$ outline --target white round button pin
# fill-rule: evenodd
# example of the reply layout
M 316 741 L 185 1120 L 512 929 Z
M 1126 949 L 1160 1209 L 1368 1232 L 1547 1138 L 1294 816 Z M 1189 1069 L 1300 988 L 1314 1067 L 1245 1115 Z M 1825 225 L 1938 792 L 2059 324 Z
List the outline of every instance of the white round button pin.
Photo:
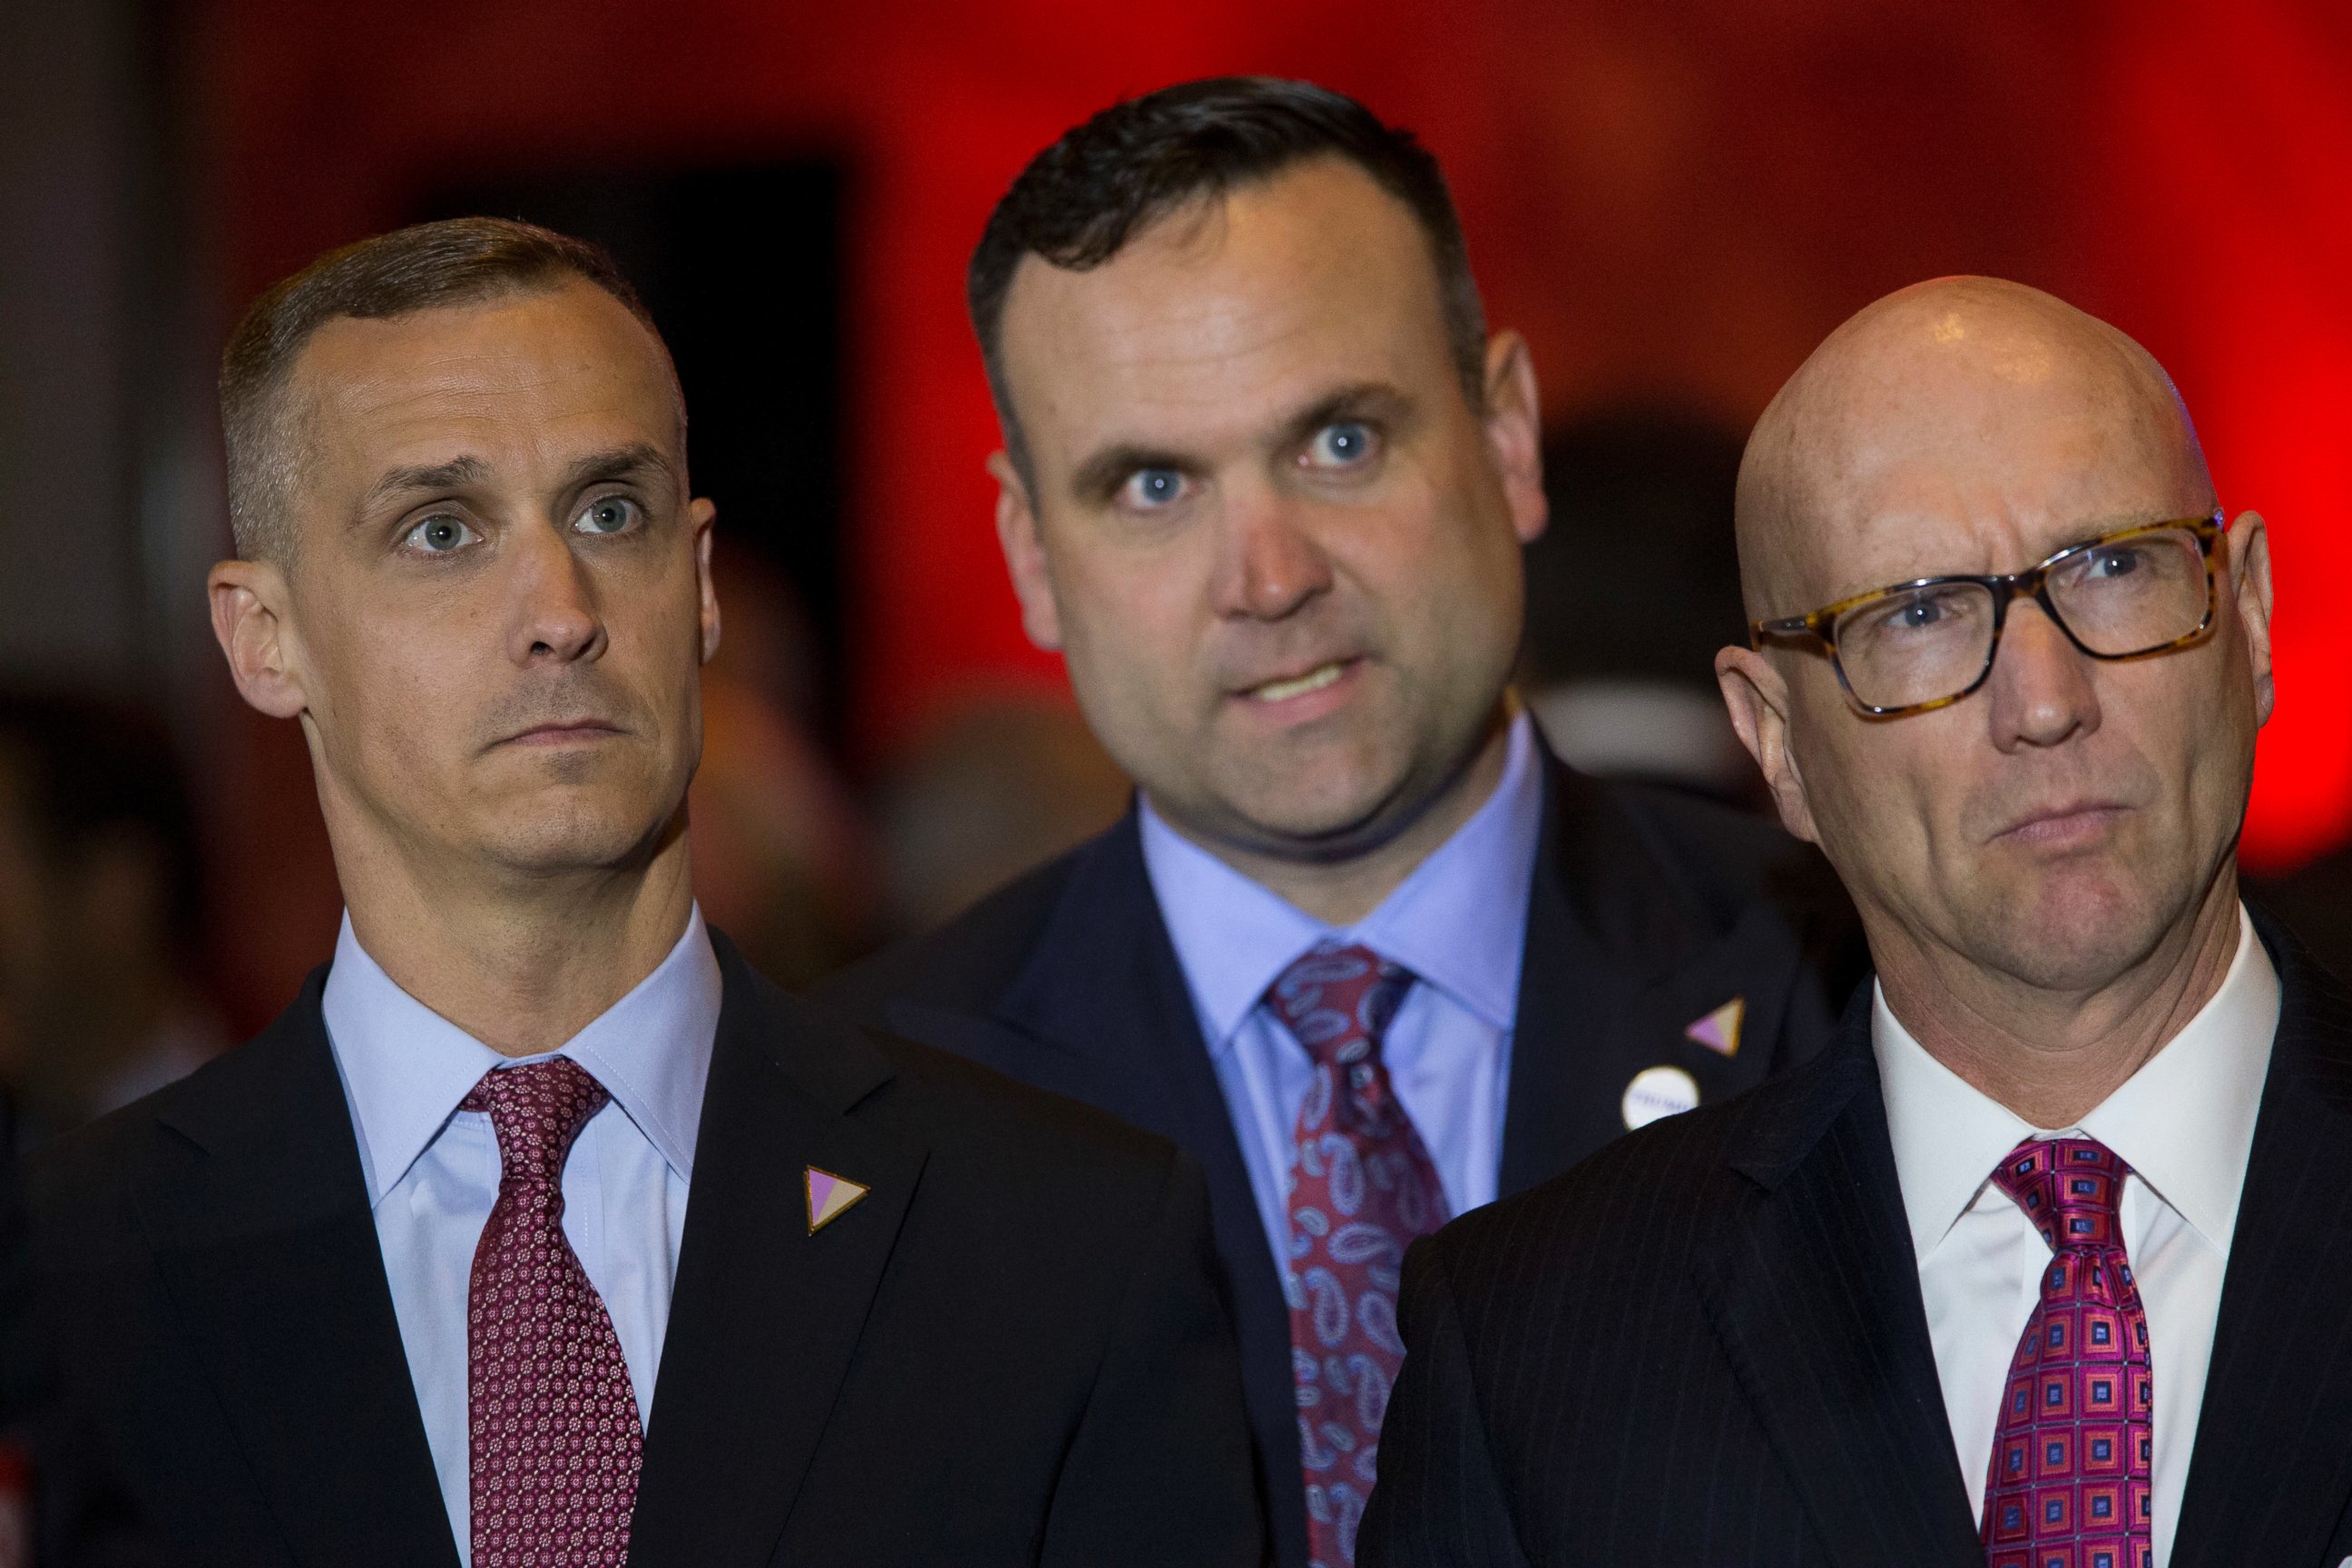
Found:
M 1657 1120 L 1694 1109 L 1699 1102 L 1699 1090 L 1695 1079 L 1685 1070 L 1667 1065 L 1644 1069 L 1633 1079 L 1624 1092 L 1621 1106 L 1623 1121 L 1628 1129 L 1637 1129 Z

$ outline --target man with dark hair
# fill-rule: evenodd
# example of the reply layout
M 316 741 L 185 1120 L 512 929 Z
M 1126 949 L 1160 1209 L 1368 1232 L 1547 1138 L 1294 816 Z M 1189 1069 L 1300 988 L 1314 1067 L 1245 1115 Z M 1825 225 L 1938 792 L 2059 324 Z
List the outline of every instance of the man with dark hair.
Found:
M 128 1489 L 173 1564 L 594 1565 L 995 1562 L 1251 1565 L 1261 1556 L 1238 1370 L 1210 1266 L 1209 1216 L 1199 1170 L 1166 1143 L 943 1054 L 817 1016 L 754 973 L 694 904 L 685 798 L 702 741 L 698 672 L 719 641 L 709 503 L 688 489 L 680 395 L 661 341 L 595 252 L 520 224 L 468 219 L 408 229 L 333 254 L 266 296 L 232 343 L 224 384 L 242 556 L 211 574 L 213 624 L 242 696 L 303 728 L 347 907 L 333 958 L 268 1031 L 189 1079 L 58 1142 L 33 1168 L 34 1255 L 69 1396 L 118 1453 Z
M 1827 1026 L 1823 968 L 1838 905 L 1807 851 L 1763 825 L 1686 798 L 1601 786 L 1557 766 L 1507 687 L 1521 626 L 1520 547 L 1544 527 L 1536 381 L 1517 334 L 1486 335 L 1455 215 L 1433 158 L 1355 102 L 1308 84 L 1235 78 L 1178 86 L 1103 111 L 1034 159 L 999 205 L 971 265 L 970 301 L 1003 429 L 996 525 L 1029 637 L 1064 653 L 1081 709 L 1107 750 L 1141 787 L 1132 812 L 1108 833 L 836 984 L 840 1005 L 1116 1112 L 1190 1149 L 1206 1166 L 1279 1561 L 1344 1568 L 1376 1467 L 1381 1414 L 1402 1352 L 1392 1317 L 1402 1247 L 1445 1218 L 1557 1173 L 1635 1121 L 1733 1091 L 1809 1050 Z

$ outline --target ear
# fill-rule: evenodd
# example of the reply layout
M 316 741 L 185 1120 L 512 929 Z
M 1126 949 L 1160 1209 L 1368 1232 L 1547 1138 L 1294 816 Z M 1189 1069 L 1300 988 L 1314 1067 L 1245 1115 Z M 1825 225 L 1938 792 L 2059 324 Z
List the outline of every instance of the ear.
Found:
M 292 624 L 288 583 L 278 566 L 264 560 L 221 561 L 208 574 L 207 585 L 212 625 L 240 694 L 250 706 L 274 718 L 292 718 L 308 711 L 309 702 L 302 682 L 299 641 Z
M 707 665 L 717 654 L 721 641 L 721 618 L 711 566 L 716 504 L 708 499 L 697 499 L 689 505 L 688 519 L 693 536 L 698 593 L 701 661 Z
M 995 521 L 998 538 L 1014 593 L 1019 603 L 1024 632 L 1035 647 L 1053 652 L 1062 647 L 1062 633 L 1036 516 L 1027 486 L 1006 451 L 1000 449 L 987 458 L 986 468 L 998 484 Z
M 1763 654 L 1747 647 L 1727 647 L 1718 651 L 1714 663 L 1719 688 L 1736 733 L 1757 763 L 1772 795 L 1782 824 L 1791 835 L 1806 841 L 1819 843 L 1802 774 L 1790 744 L 1789 694 L 1784 677 Z
M 2251 510 L 2239 515 L 2225 536 L 2230 569 L 2227 580 L 2242 625 L 2255 687 L 2257 724 L 2266 723 L 2274 707 L 2271 629 L 2273 589 L 2265 522 L 2259 513 Z
M 1517 331 L 1505 331 L 1494 334 L 1487 346 L 1485 382 L 1485 427 L 1490 453 L 1502 484 L 1517 536 L 1522 543 L 1531 542 L 1544 531 L 1549 521 L 1549 503 L 1543 489 L 1541 427 L 1538 390 L 1527 344 Z

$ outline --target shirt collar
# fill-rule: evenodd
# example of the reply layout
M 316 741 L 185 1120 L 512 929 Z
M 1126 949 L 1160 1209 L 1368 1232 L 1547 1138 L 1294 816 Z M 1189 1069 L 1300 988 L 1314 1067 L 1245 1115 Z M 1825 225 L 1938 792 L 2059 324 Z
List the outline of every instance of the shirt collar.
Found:
M 1362 942 L 1502 1030 L 1513 1026 L 1523 953 L 1525 923 L 1542 816 L 1542 777 L 1533 724 L 1523 710 L 1510 722 L 1503 775 L 1486 802 L 1364 919 L 1347 928 L 1332 927 L 1308 915 L 1174 830 L 1143 796 L 1139 809 L 1142 850 L 1153 891 L 1191 986 L 1213 1054 L 1222 1054 L 1273 983 L 1292 962 L 1319 943 Z
M 2280 1009 L 2281 991 L 2275 970 L 2242 905 L 2237 951 L 2220 989 L 2179 1033 L 2074 1128 L 2054 1131 L 2035 1129 L 1935 1059 L 1892 1014 L 1882 989 L 1874 984 L 1872 1030 L 1902 1194 L 1917 1258 L 1924 1261 L 1974 1202 L 2000 1158 L 2023 1139 L 2079 1134 L 2095 1139 L 2117 1155 L 2220 1253 L 2228 1253 Z
M 346 912 L 322 998 L 325 1023 L 352 1112 L 373 1205 L 380 1203 L 437 1136 L 467 1092 L 489 1069 L 515 1064 L 432 1011 L 395 983 L 362 947 Z M 680 1179 L 689 1179 L 723 990 L 717 961 L 698 905 L 674 948 L 645 980 L 561 1047 L 523 1061 L 567 1056 L 593 1074 Z

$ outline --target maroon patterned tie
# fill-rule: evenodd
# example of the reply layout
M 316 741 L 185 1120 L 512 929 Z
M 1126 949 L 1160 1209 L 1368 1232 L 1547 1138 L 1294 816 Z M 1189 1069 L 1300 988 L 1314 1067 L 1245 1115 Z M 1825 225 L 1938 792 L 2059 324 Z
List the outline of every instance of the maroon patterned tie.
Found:
M 2054 1251 L 2011 1366 L 1998 1424 L 1981 1531 L 1989 1568 L 2149 1568 L 2152 1383 L 2147 1321 L 2118 1226 L 2117 1206 L 2128 1166 L 2093 1139 L 2063 1139 L 2021 1143 L 1993 1173 L 1993 1181 L 2018 1204 Z
M 469 1297 L 470 1479 L 473 1568 L 617 1568 L 625 1562 L 642 1451 L 641 1424 L 621 1347 L 604 1308 L 562 1231 L 562 1171 L 577 1132 L 609 1097 L 579 1065 L 561 1058 L 487 1073 L 460 1106 L 489 1114 L 502 1157 L 500 1190 L 476 1250 Z
M 1356 1533 L 1375 1478 L 1377 1445 L 1389 1393 L 1404 1353 L 1395 1321 L 1400 1265 L 1407 1244 L 1438 1227 L 1446 1216 L 1443 1186 L 1421 1140 L 1394 1092 L 1381 1054 L 1381 1036 L 1414 977 L 1360 946 L 1317 949 L 1293 963 L 1267 992 L 1267 1003 L 1313 1058 L 1314 1076 L 1297 1123 L 1288 1211 L 1291 1229 L 1287 1292 L 1311 1555 L 1317 1568 L 1349 1568 L 1355 1561 Z

